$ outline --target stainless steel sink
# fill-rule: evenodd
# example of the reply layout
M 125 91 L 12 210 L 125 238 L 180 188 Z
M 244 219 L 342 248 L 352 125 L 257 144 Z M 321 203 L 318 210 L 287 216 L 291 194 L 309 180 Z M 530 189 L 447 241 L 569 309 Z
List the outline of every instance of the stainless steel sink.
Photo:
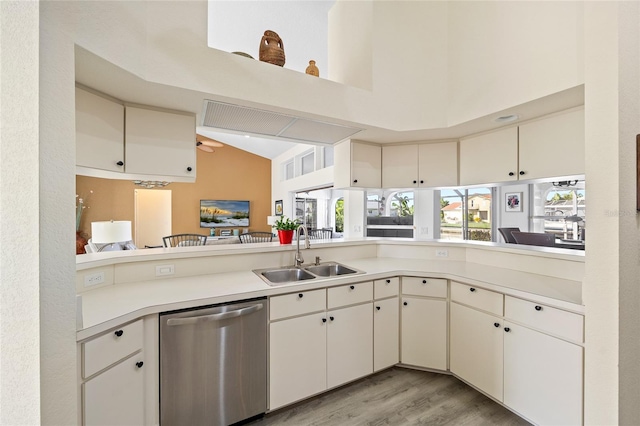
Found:
M 310 266 L 303 269 L 310 272 L 318 276 L 325 277 L 337 276 L 358 273 L 358 271 L 341 264 L 333 262 L 329 262 L 318 265 Z
M 336 278 L 340 276 L 352 274 L 362 274 L 363 272 L 341 264 L 336 262 L 327 262 L 316 265 L 311 265 L 304 267 L 286 266 L 288 267 L 259 269 L 252 271 L 270 286 L 284 285 L 308 280 L 332 278 Z
M 267 270 L 260 272 L 260 275 L 265 278 L 271 283 L 278 284 L 293 282 L 312 279 L 316 278 L 314 275 L 302 269 L 296 268 L 286 268 L 282 269 Z

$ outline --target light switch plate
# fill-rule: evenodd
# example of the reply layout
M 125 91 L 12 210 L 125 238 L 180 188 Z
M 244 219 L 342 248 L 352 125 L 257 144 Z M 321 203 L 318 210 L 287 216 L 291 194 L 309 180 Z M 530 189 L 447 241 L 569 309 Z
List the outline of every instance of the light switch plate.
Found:
M 156 276 L 161 276 L 172 275 L 175 273 L 173 264 L 169 264 L 171 265 L 164 265 L 156 266 Z

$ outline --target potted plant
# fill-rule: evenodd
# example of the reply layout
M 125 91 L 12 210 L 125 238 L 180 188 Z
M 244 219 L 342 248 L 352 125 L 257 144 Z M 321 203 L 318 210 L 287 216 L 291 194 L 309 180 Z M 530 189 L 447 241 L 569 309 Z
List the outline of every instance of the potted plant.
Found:
M 280 244 L 290 244 L 293 238 L 293 234 L 299 225 L 299 221 L 290 219 L 285 216 L 280 216 L 276 222 L 273 227 L 277 229 L 279 238 Z

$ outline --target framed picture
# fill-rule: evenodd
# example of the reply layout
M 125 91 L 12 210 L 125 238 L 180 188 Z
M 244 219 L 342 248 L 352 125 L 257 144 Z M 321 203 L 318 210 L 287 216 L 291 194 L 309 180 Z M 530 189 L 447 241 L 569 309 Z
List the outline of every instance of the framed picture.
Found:
M 513 193 L 505 193 L 505 210 L 508 212 L 522 212 L 522 192 L 515 192 Z
M 283 202 L 282 200 L 278 200 L 276 201 L 275 202 L 275 215 L 279 216 L 283 215 Z

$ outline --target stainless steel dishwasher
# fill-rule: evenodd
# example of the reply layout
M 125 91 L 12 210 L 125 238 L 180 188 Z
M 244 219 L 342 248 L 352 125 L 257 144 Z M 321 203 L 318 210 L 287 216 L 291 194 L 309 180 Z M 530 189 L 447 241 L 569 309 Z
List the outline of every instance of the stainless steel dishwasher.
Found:
M 265 413 L 267 402 L 267 318 L 266 299 L 254 299 L 231 304 L 217 305 L 194 309 L 161 313 L 160 318 L 160 422 L 162 426 L 207 425 L 225 426 Z

